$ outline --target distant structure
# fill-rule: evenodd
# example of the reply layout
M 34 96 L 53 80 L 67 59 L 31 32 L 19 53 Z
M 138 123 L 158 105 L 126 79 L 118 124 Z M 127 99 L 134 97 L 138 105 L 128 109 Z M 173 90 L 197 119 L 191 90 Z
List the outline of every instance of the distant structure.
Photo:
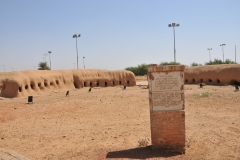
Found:
M 97 70 L 79 69 L 77 70 L 36 70 L 38 71 L 33 70 L 17 72 L 1 72 L 0 77 L 0 96 L 8 98 L 20 97 L 32 95 L 37 95 L 50 92 L 56 91 L 64 91 L 74 89 L 80 89 L 86 87 L 108 87 L 120 85 L 131 86 L 135 86 L 136 84 L 135 75 L 131 71 L 123 70 L 111 71 L 101 70 Z
M 222 64 L 220 65 L 210 65 L 202 66 L 186 67 L 185 70 L 184 74 L 185 84 L 196 84 L 203 83 L 207 85 L 240 85 L 240 73 L 240 64 Z

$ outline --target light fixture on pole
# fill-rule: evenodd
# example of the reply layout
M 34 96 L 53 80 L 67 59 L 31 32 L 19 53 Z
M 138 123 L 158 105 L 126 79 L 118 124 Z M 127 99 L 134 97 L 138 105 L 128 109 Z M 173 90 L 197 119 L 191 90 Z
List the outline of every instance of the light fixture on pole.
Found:
M 168 24 L 168 27 L 173 27 L 174 39 L 174 61 L 176 64 L 176 55 L 175 42 L 175 27 L 179 27 L 180 25 L 181 24 L 173 23 L 172 24 Z
M 212 50 L 212 48 L 211 48 L 206 49 L 209 50 L 209 56 L 211 62 L 211 60 L 210 50 Z
M 48 52 L 50 64 L 50 71 L 51 69 L 51 63 L 50 54 L 53 52 L 49 51 Z
M 223 63 L 224 61 L 224 50 L 223 46 L 227 45 L 225 44 L 220 44 L 220 46 L 222 46 L 223 58 Z
M 85 65 L 84 61 L 85 57 L 83 57 L 83 62 L 84 68 L 85 70 Z
M 77 69 L 79 69 L 78 64 L 78 53 L 77 42 L 77 38 L 81 36 L 81 34 L 75 34 L 74 33 L 73 38 L 76 38 L 76 45 L 77 59 Z

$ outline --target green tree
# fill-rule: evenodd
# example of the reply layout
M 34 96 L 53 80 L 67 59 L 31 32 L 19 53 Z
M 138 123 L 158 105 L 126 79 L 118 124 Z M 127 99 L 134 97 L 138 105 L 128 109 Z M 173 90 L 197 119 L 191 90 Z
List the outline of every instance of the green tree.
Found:
M 230 60 L 231 59 L 226 59 L 225 62 L 223 62 L 219 59 L 214 59 L 214 61 L 210 61 L 205 63 L 205 65 L 212 65 L 225 64 L 237 64 L 235 62 Z
M 38 70 L 50 70 L 50 68 L 47 64 L 47 62 L 40 62 L 38 65 L 39 69 L 38 67 Z
M 231 59 L 226 59 L 225 62 L 225 64 L 238 64 L 236 63 L 235 62 L 230 60 Z
M 127 70 L 131 71 L 137 76 L 142 76 L 147 74 L 147 70 L 150 65 L 148 64 L 141 64 L 136 67 L 128 67 L 124 69 Z
M 191 66 L 202 66 L 202 64 L 199 64 L 194 62 L 189 65 Z
M 158 65 L 162 66 L 167 65 L 180 65 L 180 63 L 178 62 L 162 62 Z

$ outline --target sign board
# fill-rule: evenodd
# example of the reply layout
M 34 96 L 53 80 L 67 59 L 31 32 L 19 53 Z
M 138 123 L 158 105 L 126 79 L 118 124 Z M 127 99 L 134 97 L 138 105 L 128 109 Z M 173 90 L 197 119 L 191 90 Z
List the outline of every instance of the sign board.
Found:
M 157 69 L 151 70 L 151 65 L 148 70 L 148 74 L 149 94 L 150 110 L 155 111 L 164 111 L 179 110 L 183 110 L 184 108 L 184 90 L 183 92 L 184 86 L 184 66 L 171 66 L 173 67 L 165 66 L 152 66 L 159 69 Z

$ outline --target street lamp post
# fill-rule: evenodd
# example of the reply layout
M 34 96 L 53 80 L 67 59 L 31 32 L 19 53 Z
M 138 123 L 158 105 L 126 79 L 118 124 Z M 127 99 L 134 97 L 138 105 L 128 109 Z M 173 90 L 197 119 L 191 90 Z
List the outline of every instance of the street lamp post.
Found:
M 209 50 L 209 56 L 211 62 L 211 60 L 210 50 L 212 50 L 212 48 L 211 48 L 206 49 Z
M 75 63 L 73 63 L 74 65 L 74 70 L 75 68 Z
M 223 46 L 227 45 L 225 44 L 220 44 L 220 46 L 222 46 L 223 58 L 223 63 L 224 61 L 224 50 Z
M 235 64 L 236 62 L 236 44 L 235 46 Z
M 53 52 L 49 51 L 48 51 L 50 64 L 50 71 L 51 69 L 51 63 L 50 54 Z
M 179 27 L 180 25 L 181 24 L 171 23 L 173 24 L 168 24 L 168 27 L 173 27 L 174 39 L 174 61 L 176 64 L 176 55 L 175 42 L 175 27 Z
M 85 65 L 84 61 L 85 57 L 83 57 L 83 62 L 84 68 L 85 70 Z
M 76 38 L 76 45 L 77 59 L 77 69 L 79 69 L 78 64 L 78 53 L 77 42 L 77 38 L 81 36 L 81 34 L 75 34 L 74 33 L 73 38 Z
M 45 57 L 45 62 L 46 64 L 46 59 L 47 53 L 46 53 L 42 55 L 46 56 Z

